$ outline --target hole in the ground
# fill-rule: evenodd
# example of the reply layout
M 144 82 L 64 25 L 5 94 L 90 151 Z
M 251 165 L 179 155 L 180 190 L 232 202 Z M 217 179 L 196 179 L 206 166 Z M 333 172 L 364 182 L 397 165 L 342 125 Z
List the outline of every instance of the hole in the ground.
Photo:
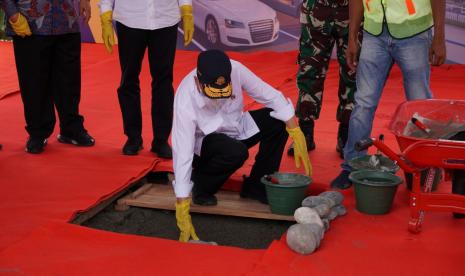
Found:
M 273 240 L 279 239 L 289 227 L 293 223 L 288 221 L 282 221 L 259 219 L 203 214 L 198 214 L 192 213 L 192 218 L 197 234 L 202 240 L 209 241 L 214 241 L 221 245 L 232 246 L 250 249 L 267 248 Z M 176 222 L 174 211 L 135 207 L 131 207 L 127 210 L 123 211 L 119 211 L 115 210 L 114 205 L 117 199 L 116 198 L 113 202 L 89 219 L 79 224 L 87 227 L 114 232 L 139 235 L 177 240 L 179 233 Z M 141 181 L 133 186 L 129 192 L 134 192 L 135 187 L 140 187 L 144 182 L 162 184 L 168 182 L 168 178 L 166 173 L 150 173 Z

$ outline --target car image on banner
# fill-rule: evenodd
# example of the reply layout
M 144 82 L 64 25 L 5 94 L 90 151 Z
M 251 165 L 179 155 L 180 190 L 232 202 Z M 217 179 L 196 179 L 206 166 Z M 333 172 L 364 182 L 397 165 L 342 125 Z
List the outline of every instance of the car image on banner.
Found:
M 211 46 L 218 47 L 222 45 L 231 46 L 255 46 L 270 43 L 274 41 L 278 38 L 279 30 L 279 22 L 277 16 L 276 11 L 265 4 L 257 0 L 193 0 L 194 20 L 195 26 L 203 32 Z

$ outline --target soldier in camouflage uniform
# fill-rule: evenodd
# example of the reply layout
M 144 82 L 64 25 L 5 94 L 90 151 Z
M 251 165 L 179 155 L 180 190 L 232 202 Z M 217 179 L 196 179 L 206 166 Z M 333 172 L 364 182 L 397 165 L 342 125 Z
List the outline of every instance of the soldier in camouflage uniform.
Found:
M 349 16 L 348 0 L 304 0 L 301 7 L 301 26 L 300 49 L 298 58 L 299 70 L 297 76 L 297 84 L 299 91 L 299 95 L 296 107 L 296 114 L 299 119 L 299 124 L 307 139 L 307 148 L 312 151 L 315 147 L 313 136 L 314 128 L 314 120 L 318 119 L 321 109 L 325 79 L 327 72 L 331 54 L 334 44 L 337 48 L 337 58 L 340 65 L 339 73 L 340 77 L 338 93 L 339 103 L 336 114 L 336 118 L 339 124 L 336 149 L 342 157 L 342 149 L 347 139 L 349 118 L 354 105 L 354 94 L 356 90 L 355 72 L 351 71 L 347 65 L 345 57 L 348 42 Z M 288 155 L 293 155 L 293 144 L 288 151 Z

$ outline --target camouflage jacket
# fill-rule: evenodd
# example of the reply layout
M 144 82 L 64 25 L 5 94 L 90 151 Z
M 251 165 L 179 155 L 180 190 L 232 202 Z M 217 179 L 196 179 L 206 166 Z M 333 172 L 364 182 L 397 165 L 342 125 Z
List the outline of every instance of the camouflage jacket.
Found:
M 301 8 L 301 12 L 308 15 L 315 5 L 325 6 L 333 8 L 340 7 L 348 6 L 349 2 L 349 0 L 303 0 Z
M 18 12 L 25 16 L 29 24 L 32 33 L 36 35 L 55 35 L 79 32 L 79 16 L 74 4 L 75 4 L 73 0 L 1 0 L 0 3 L 6 14 L 7 18 Z M 14 33 L 8 23 L 7 32 L 9 35 L 13 35 Z

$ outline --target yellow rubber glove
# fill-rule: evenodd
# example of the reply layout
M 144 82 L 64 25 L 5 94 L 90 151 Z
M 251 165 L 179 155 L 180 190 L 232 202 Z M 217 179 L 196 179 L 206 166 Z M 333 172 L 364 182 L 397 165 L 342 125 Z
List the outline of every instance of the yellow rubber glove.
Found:
M 191 198 L 180 201 L 182 202 L 176 202 L 175 206 L 176 208 L 176 215 L 177 225 L 180 230 L 180 234 L 179 241 L 183 242 L 187 242 L 191 238 L 194 240 L 199 240 L 198 236 L 196 235 L 194 227 L 192 224 L 191 217 L 189 211 L 190 210 Z
M 192 41 L 194 32 L 194 26 L 193 9 L 191 5 L 184 5 L 180 7 L 182 20 L 183 21 L 184 41 L 184 45 L 186 46 Z
M 305 137 L 300 127 L 296 127 L 291 129 L 287 128 L 286 129 L 289 134 L 289 136 L 293 139 L 294 145 L 294 152 L 295 164 L 297 168 L 300 168 L 301 163 L 303 163 L 306 174 L 310 176 L 312 175 L 312 166 L 309 157 L 306 142 Z
M 9 23 L 10 23 L 13 30 L 17 35 L 23 37 L 32 35 L 27 19 L 20 13 L 18 13 L 18 17 L 16 21 L 14 23 L 10 18 Z
M 100 19 L 101 17 L 102 37 L 103 41 L 108 52 L 111 53 L 113 52 L 113 46 L 115 43 L 113 26 L 112 21 L 112 11 L 108 11 L 101 14 Z

